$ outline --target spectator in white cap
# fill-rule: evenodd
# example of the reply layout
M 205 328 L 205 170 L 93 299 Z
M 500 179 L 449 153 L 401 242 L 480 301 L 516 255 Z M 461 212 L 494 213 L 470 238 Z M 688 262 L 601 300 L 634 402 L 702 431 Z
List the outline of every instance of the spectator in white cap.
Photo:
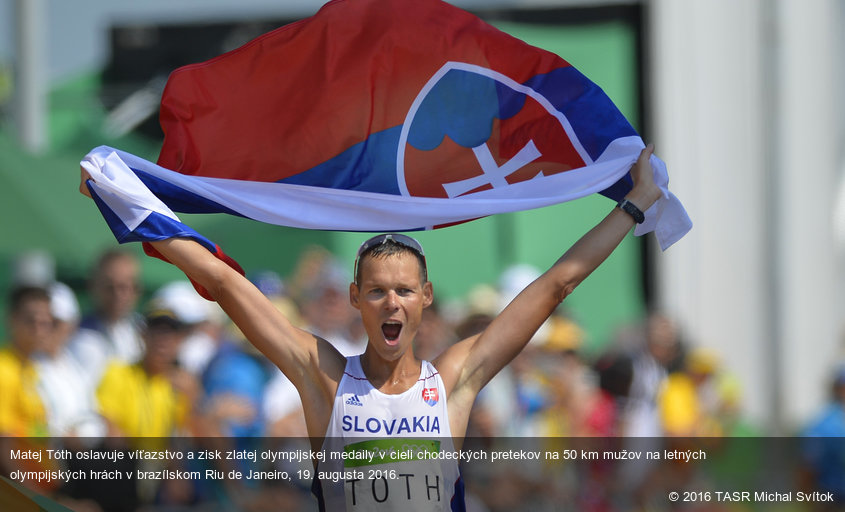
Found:
M 83 437 L 98 437 L 105 434 L 105 424 L 97 412 L 96 398 L 94 392 L 96 383 L 86 369 L 73 355 L 67 344 L 77 332 L 80 315 L 78 302 L 72 290 L 65 284 L 57 282 L 49 286 L 50 308 L 54 322 L 53 332 L 43 350 L 35 359 L 38 375 L 38 391 L 45 408 L 48 432 L 51 436 L 58 437 L 78 436 Z
M 177 359 L 180 366 L 193 375 L 199 377 L 205 370 L 209 362 L 218 351 L 222 338 L 225 325 L 225 315 L 216 303 L 208 301 L 199 296 L 188 280 L 170 282 L 157 290 L 153 297 L 174 313 L 179 320 L 191 329 L 181 345 Z

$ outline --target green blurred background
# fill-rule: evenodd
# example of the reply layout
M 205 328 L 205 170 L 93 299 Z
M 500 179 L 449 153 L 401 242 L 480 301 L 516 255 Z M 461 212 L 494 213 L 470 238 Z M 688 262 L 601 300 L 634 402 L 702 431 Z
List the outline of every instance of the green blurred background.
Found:
M 133 133 L 117 138 L 108 136 L 103 127 L 107 112 L 100 99 L 104 73 L 98 70 L 54 86 L 49 97 L 49 150 L 36 156 L 20 149 L 10 123 L 4 121 L 0 129 L 0 214 L 0 289 L 7 291 L 12 283 L 14 262 L 32 251 L 46 251 L 56 259 L 56 277 L 76 290 L 86 308 L 85 285 L 89 269 L 99 252 L 116 244 L 96 208 L 78 192 L 78 162 L 92 148 L 105 143 L 155 162 L 161 140 Z M 602 218 L 614 204 L 605 198 L 597 196 L 538 210 L 497 216 L 431 232 L 415 233 L 426 249 L 436 296 L 443 303 L 461 299 L 475 284 L 495 284 L 502 271 L 514 263 L 528 263 L 543 270 L 552 264 L 570 244 Z M 550 24 L 493 21 L 499 28 L 535 45 L 557 53 L 602 87 L 634 126 L 640 131 L 640 59 L 636 24 L 621 17 L 587 22 Z M 310 231 L 268 225 L 223 215 L 183 215 L 181 219 L 220 245 L 248 271 L 273 270 L 284 276 L 289 275 L 303 250 L 314 244 L 322 245 L 351 267 L 355 252 L 366 234 Z M 644 284 L 645 278 L 642 241 L 629 236 L 617 252 L 566 301 L 567 312 L 586 329 L 586 351 L 596 351 L 608 341 L 612 329 L 641 317 L 645 309 Z M 144 288 L 148 294 L 167 281 L 183 277 L 176 268 L 151 258 L 141 257 Z M 0 96 L 9 99 L 11 82 L 8 69 L 0 82 Z

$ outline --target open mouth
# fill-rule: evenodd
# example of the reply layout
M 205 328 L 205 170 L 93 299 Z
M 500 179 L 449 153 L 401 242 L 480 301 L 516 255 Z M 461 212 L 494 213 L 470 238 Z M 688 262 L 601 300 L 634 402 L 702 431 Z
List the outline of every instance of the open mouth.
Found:
M 402 329 L 402 324 L 398 322 L 389 321 L 382 324 L 382 329 L 383 335 L 386 341 L 390 344 L 395 344 L 398 339 Z

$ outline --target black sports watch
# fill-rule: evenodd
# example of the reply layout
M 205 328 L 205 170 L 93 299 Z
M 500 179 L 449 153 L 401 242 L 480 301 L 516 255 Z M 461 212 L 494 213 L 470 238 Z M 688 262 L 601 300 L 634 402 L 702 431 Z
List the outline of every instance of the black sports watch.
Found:
M 644 214 L 639 208 L 627 199 L 623 199 L 623 200 L 619 202 L 617 206 L 631 216 L 637 224 L 643 223 L 645 219 Z

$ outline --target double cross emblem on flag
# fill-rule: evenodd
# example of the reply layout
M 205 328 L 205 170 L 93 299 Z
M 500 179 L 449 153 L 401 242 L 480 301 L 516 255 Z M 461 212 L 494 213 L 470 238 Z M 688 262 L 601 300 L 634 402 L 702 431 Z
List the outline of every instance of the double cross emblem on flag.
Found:
M 592 160 L 582 146 L 568 121 L 543 94 L 500 73 L 481 66 L 449 61 L 424 85 L 410 108 L 399 139 L 397 161 L 397 177 L 400 191 L 407 195 L 453 198 L 493 188 L 499 188 L 583 166 Z

